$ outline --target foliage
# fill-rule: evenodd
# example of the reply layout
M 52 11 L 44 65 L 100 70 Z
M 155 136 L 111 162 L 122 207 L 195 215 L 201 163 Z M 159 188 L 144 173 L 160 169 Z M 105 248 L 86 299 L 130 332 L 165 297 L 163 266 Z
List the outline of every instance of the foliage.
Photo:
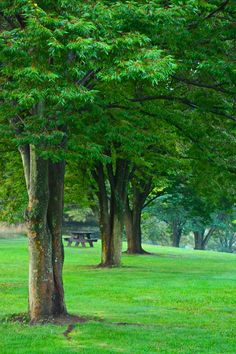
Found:
M 170 240 L 171 238 L 170 230 L 167 224 L 159 219 L 158 216 L 151 215 L 146 212 L 144 212 L 142 218 L 142 239 L 144 243 L 149 242 L 153 243 L 151 244 L 166 246 L 171 244 Z
M 0 96 L 0 129 L 7 147 L 11 139 L 15 145 L 30 143 L 36 145 L 43 157 L 55 160 L 66 158 L 69 163 L 66 180 L 65 197 L 66 203 L 94 206 L 94 182 L 92 178 L 92 172 L 95 162 L 111 163 L 114 170 L 118 159 L 123 158 L 128 160 L 137 180 L 151 178 L 155 188 L 172 186 L 172 180 L 180 177 L 191 186 L 191 191 L 185 197 L 194 207 L 190 213 L 205 223 L 210 211 L 216 210 L 226 194 L 232 205 L 235 200 L 235 151 L 236 147 L 235 112 L 235 73 L 233 56 L 235 31 L 234 22 L 235 11 L 233 1 L 182 1 L 176 0 L 160 1 L 96 1 L 40 0 L 36 2 L 3 0 L 0 5 L 0 59 L 1 63 Z M 13 197 L 6 198 L 12 181 L 3 177 L 1 200 L 5 199 L 3 216 L 11 214 Z M 20 215 L 24 204 L 19 197 L 17 203 Z M 15 194 L 23 197 L 21 181 Z M 13 175 L 18 177 L 17 165 L 12 162 Z
M 69 219 L 70 220 L 78 222 L 82 222 L 86 221 L 86 217 L 92 213 L 92 211 L 89 207 L 81 208 L 77 208 L 74 206 L 67 206 L 65 212 L 66 215 Z
M 20 158 L 20 155 L 15 153 L 14 149 L 13 151 L 9 152 L 2 152 L 0 155 L 0 163 L 1 167 L 0 172 L 0 220 L 5 222 L 12 223 L 22 222 L 24 218 L 24 212 L 26 208 L 27 204 L 27 196 L 24 179 L 24 175 Z
M 228 210 L 223 212 L 219 212 L 216 214 L 214 219 L 215 223 L 216 230 L 214 234 L 214 237 L 212 241 L 210 246 L 214 249 L 223 252 L 227 252 L 232 253 L 236 251 L 236 226 L 234 223 L 234 219 L 236 214 L 235 211 L 235 207 L 234 207 L 230 210 Z

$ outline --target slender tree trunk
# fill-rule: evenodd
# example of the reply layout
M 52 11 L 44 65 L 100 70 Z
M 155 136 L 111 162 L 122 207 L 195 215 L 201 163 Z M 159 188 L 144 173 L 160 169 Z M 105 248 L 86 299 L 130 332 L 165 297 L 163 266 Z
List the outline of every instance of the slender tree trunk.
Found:
M 122 160 L 117 162 L 116 173 L 114 174 L 111 165 L 107 166 L 108 179 L 110 186 L 110 199 L 108 196 L 106 185 L 106 176 L 104 170 L 104 166 L 100 163 L 97 167 L 94 176 L 98 186 L 99 214 L 100 212 L 100 226 L 102 246 L 102 253 L 100 266 L 106 267 L 113 266 L 120 266 L 121 262 L 122 246 L 122 238 L 124 222 L 124 205 L 126 198 L 126 194 L 128 179 L 128 163 Z
M 204 229 L 200 231 L 195 231 L 193 232 L 194 236 L 195 244 L 195 248 L 193 249 L 200 250 L 205 250 L 206 247 L 211 237 L 215 230 L 214 226 L 213 228 L 212 226 L 207 232 L 206 234 L 205 232 L 206 230 Z
M 172 226 L 172 243 L 173 247 L 179 247 L 180 245 L 180 241 L 182 233 L 182 229 L 179 224 L 178 221 L 173 221 Z
M 194 249 L 197 250 L 205 250 L 204 237 L 204 231 L 195 231 L 193 232 L 194 236 L 195 245 Z
M 31 320 L 35 322 L 61 315 L 66 313 L 62 280 L 63 252 L 61 233 L 61 227 L 63 203 L 64 170 L 63 163 L 53 164 L 39 156 L 34 146 L 20 148 L 26 177 L 26 183 L 28 187 L 29 201 L 27 212 L 27 219 L 29 246 L 29 312 Z M 27 151 L 29 155 L 26 157 Z
M 112 245 L 112 265 L 117 266 L 121 266 L 122 245 L 122 241 L 124 225 L 125 206 L 126 204 L 128 183 L 129 179 L 129 165 L 128 161 L 124 160 L 117 160 L 115 172 L 113 171 L 113 167 L 111 164 L 107 165 L 108 181 L 109 179 L 111 193 L 110 206 L 110 218 Z
M 101 266 L 112 266 L 112 246 L 111 227 L 111 223 L 109 209 L 109 201 L 106 186 L 106 179 L 102 163 L 98 163 L 96 170 L 94 173 L 94 179 L 96 180 L 98 189 L 99 213 L 99 222 L 101 237 L 101 241 L 102 245 L 101 250 Z
M 124 210 L 121 210 L 122 206 L 118 204 L 121 203 L 117 200 L 118 196 L 113 196 L 111 199 L 111 203 L 114 204 L 111 208 L 111 226 L 112 224 L 111 233 L 111 237 L 112 245 L 111 249 L 112 253 L 112 262 L 111 260 L 112 265 L 116 266 L 120 266 L 121 265 L 122 245 L 122 241 L 124 222 Z
M 102 250 L 101 261 L 100 266 L 105 267 L 116 266 L 120 266 L 121 263 L 122 245 L 123 221 L 120 217 L 119 213 L 116 208 L 111 215 L 100 211 L 100 226 L 102 246 Z
M 124 218 L 125 229 L 126 233 L 127 241 L 127 247 L 128 245 L 127 253 L 129 253 L 129 250 L 132 250 L 134 246 L 134 242 L 133 223 L 133 218 L 132 211 L 129 204 L 128 198 L 127 197 L 126 208 Z
M 142 209 L 141 205 L 136 204 L 133 210 L 131 210 L 129 205 L 127 203 L 125 215 L 125 222 L 127 241 L 127 253 L 130 254 L 140 254 L 147 253 L 143 250 L 142 246 L 141 227 L 141 217 Z
M 52 261 L 54 280 L 53 310 L 53 314 L 61 314 L 66 313 L 66 309 L 64 299 L 64 290 L 63 285 L 62 272 L 64 260 L 64 249 L 62 239 L 62 221 L 63 217 L 64 197 L 64 178 L 65 166 L 64 161 L 59 161 L 61 162 L 55 163 L 49 162 L 49 202 L 48 209 L 47 218 L 49 229 L 51 233 L 52 239 Z
M 139 188 L 133 185 L 132 192 L 133 190 L 132 197 L 133 197 L 132 202 L 132 210 L 131 208 L 129 199 L 127 196 L 125 215 L 125 223 L 127 242 L 127 254 L 148 254 L 142 247 L 142 241 L 141 222 L 142 210 L 147 197 L 150 192 L 151 188 L 151 180 L 148 180 L 145 184 L 142 180 L 142 186 Z
M 122 244 L 123 221 L 116 207 L 114 205 L 110 213 L 108 213 L 102 208 L 100 203 L 100 226 L 102 246 L 102 250 L 101 261 L 100 266 L 105 267 L 116 266 L 120 266 L 121 262 Z
M 233 253 L 233 247 L 234 239 L 234 235 L 232 234 L 229 238 L 229 240 L 227 244 L 228 244 L 228 251 L 229 253 Z

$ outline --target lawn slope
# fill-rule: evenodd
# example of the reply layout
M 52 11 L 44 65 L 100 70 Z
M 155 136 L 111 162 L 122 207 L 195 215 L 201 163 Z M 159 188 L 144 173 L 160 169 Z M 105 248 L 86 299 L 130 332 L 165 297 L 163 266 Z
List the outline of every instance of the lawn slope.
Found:
M 136 354 L 141 353 L 236 353 L 236 255 L 201 251 L 195 251 L 149 246 L 144 247 L 155 254 L 150 256 L 123 256 L 123 269 L 100 269 L 95 267 L 99 262 L 99 244 L 96 244 L 94 249 L 66 248 L 66 255 L 64 275 L 67 307 L 70 313 L 92 317 L 90 321 L 77 324 L 73 327 L 52 325 L 30 326 L 9 321 L 9 315 L 27 312 L 27 278 L 28 260 L 26 239 L 21 238 L 16 240 L 0 239 L 0 350 L 0 354 L 79 353 L 129 353 Z

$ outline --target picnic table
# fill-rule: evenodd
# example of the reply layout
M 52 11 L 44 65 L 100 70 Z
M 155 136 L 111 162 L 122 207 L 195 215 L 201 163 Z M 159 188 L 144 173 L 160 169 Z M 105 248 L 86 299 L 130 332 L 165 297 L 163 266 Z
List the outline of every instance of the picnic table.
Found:
M 93 244 L 93 243 L 98 241 L 98 239 L 91 235 L 94 235 L 94 232 L 86 231 L 81 231 L 77 230 L 79 231 L 73 231 L 71 232 L 71 236 L 65 237 L 64 236 L 64 240 L 68 242 L 66 246 L 70 247 L 74 241 L 75 248 L 76 247 L 78 247 L 81 242 L 82 247 L 86 247 L 86 243 L 87 243 L 91 246 L 89 247 L 94 247 Z

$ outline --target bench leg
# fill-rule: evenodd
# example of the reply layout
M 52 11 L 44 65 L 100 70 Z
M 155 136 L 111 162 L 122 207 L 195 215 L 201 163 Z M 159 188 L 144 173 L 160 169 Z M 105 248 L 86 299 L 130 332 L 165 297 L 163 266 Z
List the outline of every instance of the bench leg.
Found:
M 95 247 L 93 245 L 93 241 L 89 241 L 90 248 L 91 247 Z
M 79 242 L 77 240 L 75 243 L 75 247 L 78 247 L 79 246 Z
M 72 241 L 68 241 L 67 247 L 71 247 Z
M 82 241 L 81 243 L 83 248 L 87 247 L 86 246 L 85 242 Z

